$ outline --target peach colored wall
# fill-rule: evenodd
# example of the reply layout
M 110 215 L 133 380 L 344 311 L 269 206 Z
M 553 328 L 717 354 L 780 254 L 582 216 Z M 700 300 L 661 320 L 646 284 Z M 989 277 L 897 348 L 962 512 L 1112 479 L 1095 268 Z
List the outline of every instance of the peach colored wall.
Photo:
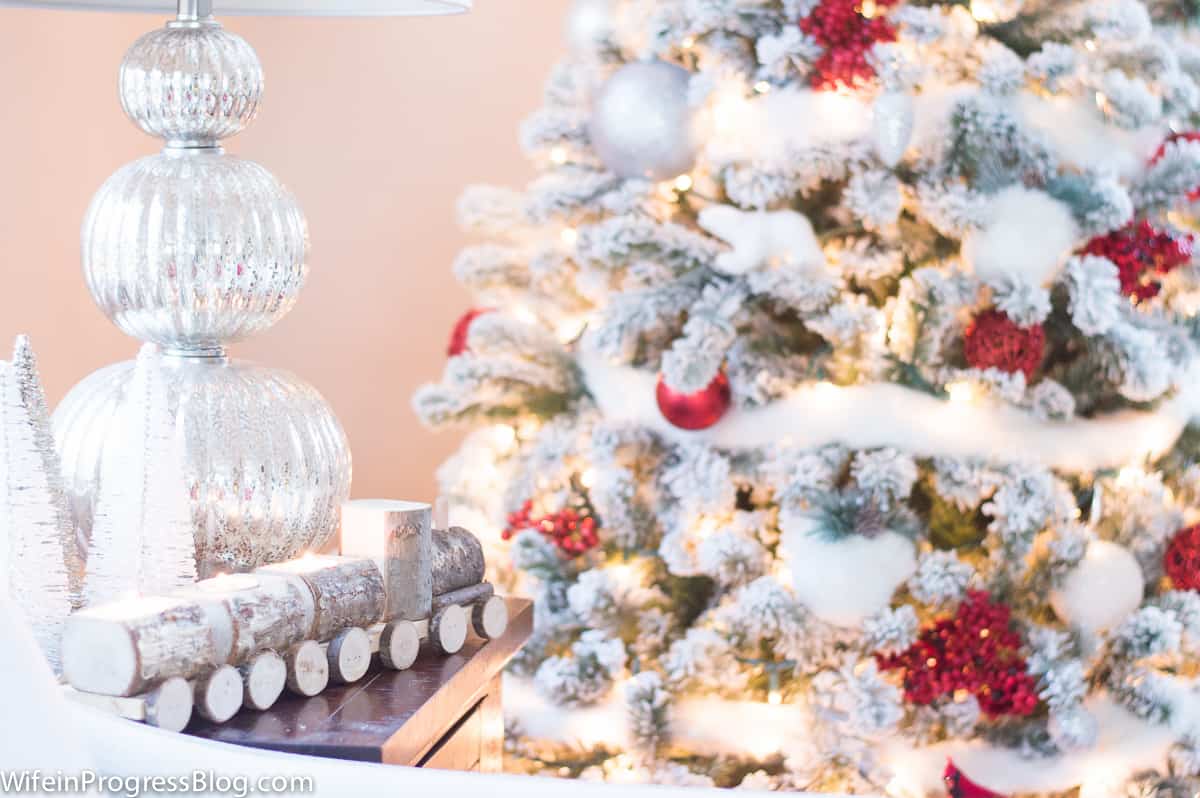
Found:
M 312 240 L 311 275 L 296 309 L 273 330 L 233 348 L 235 356 L 290 369 L 315 385 L 333 405 L 349 435 L 355 460 L 355 496 L 431 497 L 434 469 L 458 442 L 456 433 L 431 434 L 410 411 L 410 395 L 421 382 L 440 376 L 448 331 L 469 300 L 449 273 L 452 259 L 465 240 L 454 225 L 454 202 L 470 181 L 522 185 L 531 175 L 517 145 L 517 125 L 539 102 L 543 80 L 562 50 L 561 21 L 570 0 L 478 0 L 471 15 L 443 18 L 348 20 L 228 18 L 225 25 L 253 43 L 266 67 L 267 97 L 256 124 L 227 144 L 227 150 L 265 165 L 297 194 L 308 217 Z M 125 49 L 138 35 L 162 23 L 154 16 L 0 9 L 0 339 L 7 342 L 20 331 L 31 334 L 52 405 L 82 377 L 104 364 L 131 357 L 137 348 L 96 310 L 84 286 L 78 262 L 78 228 L 92 194 L 118 166 L 155 150 L 155 142 L 127 122 L 116 99 L 116 70 Z

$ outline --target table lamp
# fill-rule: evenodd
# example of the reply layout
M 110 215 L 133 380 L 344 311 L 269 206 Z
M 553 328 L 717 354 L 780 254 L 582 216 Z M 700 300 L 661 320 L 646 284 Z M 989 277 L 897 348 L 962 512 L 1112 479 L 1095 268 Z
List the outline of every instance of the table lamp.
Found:
M 289 373 L 228 359 L 225 346 L 270 327 L 290 311 L 306 278 L 309 243 L 306 221 L 293 195 L 262 166 L 225 154 L 221 144 L 253 120 L 264 92 L 263 68 L 250 44 L 215 21 L 209 0 L 0 0 L 0 6 L 173 13 L 175 18 L 134 42 L 119 69 L 119 94 L 124 111 L 138 127 L 166 142 L 162 152 L 121 167 L 96 193 L 83 224 L 81 257 L 88 289 L 99 307 L 122 331 L 149 344 L 137 360 L 108 366 L 81 381 L 53 414 L 55 435 L 80 540 L 88 540 L 88 596 L 98 601 L 133 590 L 148 569 L 178 573 L 180 581 L 259 566 L 323 546 L 336 531 L 341 503 L 350 496 L 351 462 L 347 439 L 334 413 L 316 390 Z M 216 10 L 227 14 L 349 17 L 442 14 L 468 11 L 472 0 L 223 0 Z M 178 548 L 189 534 L 195 543 L 195 570 L 190 573 Z

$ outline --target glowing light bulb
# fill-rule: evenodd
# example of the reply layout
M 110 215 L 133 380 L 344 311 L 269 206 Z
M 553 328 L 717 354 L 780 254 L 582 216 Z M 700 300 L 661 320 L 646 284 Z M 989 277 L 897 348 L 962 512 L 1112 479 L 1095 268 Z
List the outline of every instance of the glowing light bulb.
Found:
M 1084 42 L 1084 46 L 1088 51 L 1092 51 L 1094 52 L 1096 48 L 1096 43 L 1092 40 L 1087 40 Z
M 529 307 L 520 303 L 514 307 L 512 311 L 513 316 L 520 321 L 529 324 L 535 324 L 537 321 L 537 317 Z
M 589 468 L 584 470 L 580 476 L 580 483 L 583 487 L 591 489 L 595 484 L 596 476 L 595 469 Z
M 551 149 L 549 155 L 551 162 L 556 165 L 562 165 L 566 163 L 568 159 L 568 155 L 567 150 L 563 147 L 559 146 Z
M 694 47 L 696 43 L 696 39 L 692 36 L 688 36 L 682 40 L 681 45 L 682 49 L 686 50 L 690 50 Z
M 814 384 L 811 389 L 811 395 L 814 400 L 823 400 L 827 402 L 834 400 L 838 394 L 838 389 L 832 382 L 823 380 Z
M 920 798 L 926 794 L 924 790 L 914 786 L 907 780 L 897 775 L 885 787 L 886 794 L 892 798 Z
M 970 4 L 970 12 L 972 16 L 977 22 L 984 23 L 989 23 L 997 21 L 998 17 L 995 6 L 988 0 L 973 0 Z
M 782 696 L 779 690 L 771 690 L 768 695 L 767 703 L 771 705 L 780 705 L 782 702 Z
M 772 88 L 770 83 L 766 81 L 759 81 L 754 85 L 754 89 L 756 93 L 763 94 L 768 93 Z
M 495 446 L 499 451 L 504 452 L 510 449 L 514 444 L 516 440 L 516 430 L 510 425 L 503 424 L 493 427 L 493 438 Z
M 976 394 L 974 386 L 967 382 L 954 382 L 947 384 L 946 389 L 950 401 L 958 403 L 967 403 L 975 400 Z
M 874 17 L 877 12 L 877 6 L 875 0 L 863 0 L 859 9 L 861 15 L 865 18 L 870 19 Z
M 1097 108 L 1103 111 L 1107 105 L 1107 99 L 1105 95 L 1101 92 L 1096 92 L 1094 97 Z
M 556 335 L 560 342 L 565 343 L 571 342 L 578 338 L 583 331 L 587 324 L 586 318 L 580 317 L 571 317 L 560 321 L 556 327 Z
M 568 247 L 574 247 L 578 240 L 578 231 L 574 228 L 567 227 L 563 229 L 560 234 L 560 238 L 563 244 Z
M 1131 465 L 1123 468 L 1119 471 L 1117 481 L 1118 485 L 1124 486 L 1128 486 L 1144 478 L 1145 473 L 1139 466 Z
M 718 529 L 719 523 L 714 517 L 705 517 L 697 525 L 695 534 L 697 538 L 702 540 L 707 538 L 714 534 Z
M 777 563 L 773 568 L 772 575 L 776 581 L 785 586 L 793 584 L 793 573 L 790 567 L 787 565 Z
M 684 174 L 677 177 L 674 182 L 674 189 L 679 192 L 688 192 L 694 185 L 693 179 L 690 175 Z

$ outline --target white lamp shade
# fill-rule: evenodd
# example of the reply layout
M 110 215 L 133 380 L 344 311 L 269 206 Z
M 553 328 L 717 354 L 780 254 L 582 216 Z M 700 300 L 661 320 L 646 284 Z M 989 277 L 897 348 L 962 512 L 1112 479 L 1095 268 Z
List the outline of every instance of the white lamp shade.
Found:
M 285 16 L 367 17 L 452 14 L 469 11 L 474 0 L 213 0 L 213 12 L 216 17 L 238 15 Z M 0 0 L 0 6 L 73 10 L 148 12 L 174 15 L 177 5 L 173 0 Z

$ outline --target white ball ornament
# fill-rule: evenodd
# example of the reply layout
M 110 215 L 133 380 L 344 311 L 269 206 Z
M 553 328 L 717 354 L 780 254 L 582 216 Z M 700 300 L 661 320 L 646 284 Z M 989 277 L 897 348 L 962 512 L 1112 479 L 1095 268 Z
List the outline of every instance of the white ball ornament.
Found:
M 781 538 L 780 547 L 792 577 L 794 593 L 801 604 L 823 621 L 842 628 L 860 628 L 865 620 L 889 606 L 895 591 L 916 572 L 916 548 L 911 539 L 893 531 L 885 531 L 872 537 L 856 534 L 832 541 L 823 535 L 818 521 L 801 513 L 785 512 L 780 515 Z
M 1050 604 L 1060 620 L 1087 632 L 1097 633 L 1117 625 L 1140 606 L 1144 593 L 1145 582 L 1142 570 L 1134 555 L 1127 548 L 1111 542 L 1095 540 L 1091 542 L 1083 559 L 1051 593 Z
M 614 31 L 614 22 L 612 0 L 575 0 L 565 20 L 565 35 L 568 46 L 575 54 L 585 54 L 595 49 L 611 37 Z
M 1080 231 L 1069 207 L 1043 191 L 1014 185 L 997 192 L 986 204 L 987 219 L 981 228 L 972 232 L 963 240 L 962 253 L 975 275 L 992 284 L 1000 284 L 1011 279 L 1032 286 L 1048 285 L 1056 279 L 1063 263 L 1079 242 Z
M 591 140 L 596 153 L 607 168 L 622 178 L 668 179 L 690 171 L 695 161 L 694 113 L 689 101 L 690 73 L 681 67 L 660 61 L 628 63 L 611 75 L 600 90 L 594 105 L 590 127 Z

